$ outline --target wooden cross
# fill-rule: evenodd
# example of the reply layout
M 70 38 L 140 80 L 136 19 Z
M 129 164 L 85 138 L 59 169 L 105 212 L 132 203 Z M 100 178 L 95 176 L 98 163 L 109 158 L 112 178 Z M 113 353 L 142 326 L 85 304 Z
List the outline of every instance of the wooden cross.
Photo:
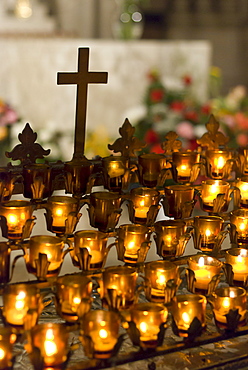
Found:
M 58 72 L 57 77 L 57 84 L 76 84 L 77 86 L 76 110 L 75 121 L 74 153 L 73 157 L 78 158 L 83 157 L 84 153 L 85 140 L 86 134 L 86 119 L 87 103 L 87 99 L 88 83 L 107 83 L 108 76 L 108 72 L 91 72 L 88 70 L 89 62 L 89 48 L 79 48 L 78 61 L 78 72 Z

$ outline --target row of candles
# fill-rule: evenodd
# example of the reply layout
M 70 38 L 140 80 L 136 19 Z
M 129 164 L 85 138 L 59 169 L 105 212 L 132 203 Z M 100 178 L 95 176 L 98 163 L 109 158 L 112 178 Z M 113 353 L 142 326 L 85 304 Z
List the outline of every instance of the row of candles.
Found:
M 142 272 L 138 273 L 137 268 L 129 266 L 112 266 L 105 268 L 100 279 L 98 291 L 102 302 L 102 309 L 91 310 L 93 282 L 90 276 L 81 273 L 61 276 L 54 281 L 53 288 L 57 313 L 67 324 L 59 323 L 36 324 L 43 309 L 42 294 L 37 284 L 20 283 L 7 285 L 3 292 L 3 309 L 2 313 L 5 326 L 0 328 L 0 368 L 4 369 L 10 365 L 12 349 L 18 333 L 24 334 L 26 346 L 31 361 L 36 367 L 38 358 L 33 359 L 33 352 L 38 348 L 45 367 L 62 365 L 66 360 L 69 352 L 68 336 L 73 327 L 70 325 L 77 323 L 79 328 L 79 336 L 87 357 L 98 359 L 107 359 L 113 355 L 120 336 L 120 329 L 121 325 L 126 330 L 134 344 L 144 350 L 154 348 L 162 344 L 170 312 L 172 319 L 172 327 L 175 335 L 192 340 L 206 329 L 206 312 L 207 302 L 211 304 L 217 328 L 223 329 L 234 330 L 246 324 L 247 302 L 247 292 L 242 286 L 228 286 L 209 289 L 213 280 L 218 276 L 223 265 L 219 260 L 207 255 L 196 255 L 188 259 L 189 270 L 194 273 L 193 292 L 185 294 L 175 294 L 181 283 L 180 268 L 173 262 L 160 260 L 145 263 Z M 242 249 L 230 252 L 230 258 L 243 266 L 240 262 L 241 258 L 248 258 L 247 250 Z M 138 302 L 140 292 L 137 279 L 142 276 L 144 282 L 143 287 L 145 292 L 146 302 Z M 188 291 L 192 289 L 191 282 L 188 278 Z M 234 278 L 239 279 L 242 274 L 238 271 Z
M 17 172 L 13 169 L 0 168 L 0 195 L 2 200 L 9 200 L 14 189 L 15 183 L 21 183 L 23 187 L 23 194 L 25 198 L 29 198 L 36 201 L 40 201 L 45 198 L 51 196 L 56 186 L 57 177 L 63 178 L 65 188 L 66 192 L 80 198 L 89 192 L 98 180 L 103 183 L 105 188 L 110 191 L 119 192 L 126 191 L 131 183 L 138 182 L 143 186 L 151 188 L 163 185 L 166 179 L 173 178 L 177 183 L 189 185 L 195 183 L 203 171 L 208 179 L 217 180 L 222 180 L 230 178 L 235 171 L 239 178 L 245 177 L 248 173 L 248 151 L 244 149 L 236 155 L 229 149 L 210 149 L 203 152 L 185 151 L 174 151 L 171 156 L 152 153 L 140 154 L 137 159 L 123 156 L 115 156 L 111 155 L 101 159 L 100 164 L 95 161 L 90 161 L 85 158 L 67 162 L 60 168 L 59 175 L 54 168 L 48 164 L 36 163 L 24 165 L 22 171 Z M 210 205 L 216 194 L 225 193 L 228 202 L 227 186 L 226 182 L 211 182 L 216 185 L 216 189 L 212 194 L 209 190 L 209 181 L 203 188 L 203 195 L 206 205 L 210 200 Z M 242 191 L 243 199 L 247 200 L 247 186 L 244 186 Z M 192 194 L 187 196 L 192 199 Z
M 121 341 L 120 327 L 125 328 L 133 343 L 144 350 L 157 348 L 162 343 L 170 315 L 172 319 L 172 328 L 175 334 L 192 340 L 206 329 L 206 303 L 211 304 L 216 324 L 219 329 L 235 330 L 246 323 L 247 304 L 246 291 L 248 276 L 248 208 L 248 154 L 245 149 L 235 157 L 230 149 L 209 149 L 204 152 L 176 151 L 170 156 L 159 154 L 141 154 L 134 161 L 127 157 L 112 155 L 100 161 L 100 175 L 105 191 L 92 191 L 99 175 L 91 162 L 83 158 L 64 163 L 62 174 L 66 192 L 74 196 L 53 196 L 54 169 L 48 164 L 30 164 L 24 166 L 21 174 L 24 197 L 31 200 L 11 200 L 14 183 L 20 181 L 15 175 L 15 171 L 0 170 L 0 223 L 3 235 L 8 241 L 0 243 L 0 256 L 3 305 L 2 316 L 4 327 L 0 327 L 0 369 L 11 367 L 13 344 L 21 333 L 25 338 L 25 347 L 35 368 L 50 367 L 63 367 L 69 356 L 68 334 L 76 324 L 86 357 L 103 360 L 115 355 Z M 38 324 L 43 308 L 42 284 L 48 284 L 53 292 L 56 311 L 64 323 Z M 36 276 L 37 282 L 10 284 L 10 266 L 14 270 L 15 261 L 23 256 L 28 272 Z M 48 231 L 57 235 L 31 235 L 35 220 L 35 211 L 44 208 Z M 80 208 L 87 205 L 90 224 L 95 229 L 74 231 L 81 216 Z M 61 267 L 67 254 L 80 272 L 60 276 Z M 108 252 L 114 245 L 119 260 L 124 262 L 124 266 L 105 266 Z M 153 233 L 157 254 L 161 259 L 146 263 Z M 179 258 L 185 254 L 185 249 L 192 236 L 195 248 L 202 254 Z M 127 202 L 130 224 L 121 224 L 122 205 Z M 177 294 L 183 277 L 187 282 L 188 294 Z M 222 243 L 229 232 L 232 249 L 221 250 Z M 191 217 L 198 201 L 206 215 Z M 24 252 L 10 265 L 10 252 L 16 249 Z M 168 219 L 156 221 L 161 206 Z M 103 308 L 91 310 L 97 296 Z M 223 270 L 227 276 L 224 288 L 219 285 Z M 241 177 L 237 180 L 227 181 L 234 171 Z M 199 185 L 195 185 L 203 172 L 207 177 Z M 108 245 L 109 237 L 115 237 L 115 242 Z M 231 200 L 234 208 L 229 212 Z

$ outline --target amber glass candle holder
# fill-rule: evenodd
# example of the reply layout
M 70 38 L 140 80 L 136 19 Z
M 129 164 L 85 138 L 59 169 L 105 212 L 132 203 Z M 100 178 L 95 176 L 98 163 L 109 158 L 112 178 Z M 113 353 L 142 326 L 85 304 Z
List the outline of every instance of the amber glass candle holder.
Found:
M 13 347 L 16 340 L 17 336 L 13 331 L 11 327 L 0 327 L 0 369 L 2 370 L 12 369 L 14 360 L 13 357 Z
M 243 209 L 241 208 L 230 212 L 230 236 L 231 242 L 240 246 L 248 244 L 248 209 Z
M 166 157 L 162 154 L 153 153 L 150 153 L 146 154 L 138 155 L 139 180 L 140 182 L 143 186 L 151 188 L 155 187 L 158 185 L 159 179 L 161 175 L 161 171 L 166 167 Z
M 159 303 L 165 303 L 169 302 L 176 292 L 181 282 L 179 268 L 174 263 L 167 261 L 160 260 L 156 261 L 146 262 L 144 270 L 145 280 L 144 285 L 145 295 L 147 299 L 152 302 Z
M 18 283 L 16 284 L 10 284 L 5 286 L 3 293 L 3 311 L 2 311 L 5 324 L 14 327 L 18 329 L 23 329 L 25 324 L 26 320 L 33 326 L 37 323 L 38 318 L 43 308 L 42 299 L 40 291 L 37 287 L 30 285 L 26 283 Z
M 122 310 L 130 308 L 136 301 L 137 298 L 136 293 L 136 285 L 138 274 L 135 268 L 128 266 L 112 266 L 105 268 L 102 275 L 103 279 L 102 278 L 103 284 L 100 294 L 102 298 L 103 304 L 105 306 L 115 308 Z
M 216 277 L 220 276 L 221 270 L 224 264 L 216 258 L 206 255 L 202 254 L 198 254 L 190 257 L 187 261 L 189 268 L 193 273 L 194 283 L 193 288 L 193 292 L 201 293 L 204 294 L 208 293 L 209 294 L 215 289 L 219 281 Z M 192 291 L 192 289 L 189 285 L 187 290 Z
M 0 202 L 7 201 L 11 198 L 14 188 L 14 183 L 16 180 L 16 176 L 15 176 L 10 172 L 12 171 L 7 171 L 6 168 L 2 167 L 0 167 Z
M 132 189 L 128 198 L 129 200 L 128 207 L 129 205 L 129 215 L 130 221 L 134 223 L 145 224 L 152 224 L 155 220 L 157 215 L 160 208 L 159 202 L 160 198 L 160 193 L 156 189 L 152 189 L 147 187 L 139 187 Z
M 131 172 L 129 168 L 129 158 L 122 156 L 116 156 L 110 155 L 110 156 L 102 158 L 103 175 L 104 181 L 104 187 L 110 191 L 120 191 L 127 188 L 129 182 L 131 177 Z
M 45 205 L 46 211 L 45 218 L 46 216 L 47 228 L 48 230 L 57 234 L 71 234 L 74 230 L 81 215 L 78 212 L 79 207 L 78 200 L 72 197 L 68 196 L 51 196 Z
M 10 274 L 11 261 L 10 263 L 11 255 L 11 249 L 8 243 L 6 242 L 0 242 L 0 284 L 4 284 L 9 282 L 10 280 L 11 272 Z M 12 267 L 13 269 L 13 264 Z
M 74 235 L 74 248 L 71 252 L 72 260 L 74 265 L 79 267 L 83 270 L 96 270 L 104 267 L 108 252 L 107 244 L 108 240 L 108 234 L 97 230 L 83 230 L 77 231 Z
M 163 209 L 166 216 L 175 218 L 176 219 L 186 218 L 190 217 L 193 211 L 195 203 L 196 202 L 194 198 L 195 192 L 194 188 L 190 186 L 186 185 L 178 184 L 180 185 L 173 185 L 165 187 L 164 190 L 165 195 L 162 200 Z
M 182 151 L 178 152 L 173 152 L 172 155 L 172 161 L 177 171 L 177 182 L 181 183 L 185 183 L 194 182 L 198 176 L 200 168 L 198 165 L 198 171 L 193 172 L 193 169 L 199 161 L 199 153 L 191 151 Z
M 33 164 L 25 165 L 23 169 L 23 179 L 24 193 L 24 197 L 32 199 L 37 201 L 41 201 L 44 198 L 51 196 L 52 192 L 51 170 L 50 165 L 38 163 Z
M 224 178 L 228 178 L 232 169 L 232 165 L 233 165 L 231 158 L 232 158 L 232 152 L 229 150 L 210 149 L 212 150 L 206 150 L 206 168 L 207 176 L 213 179 L 219 180 Z
M 65 255 L 64 248 L 64 241 L 59 237 L 51 235 L 35 235 L 30 238 L 29 242 L 22 245 L 24 250 L 24 256 L 26 263 L 27 268 L 29 272 L 34 274 L 41 279 L 45 279 L 46 277 L 53 276 L 58 274 Z
M 148 251 L 150 247 L 150 239 L 151 229 L 150 229 L 144 225 L 136 224 L 124 224 L 119 227 L 117 231 L 117 237 L 116 244 L 118 259 L 126 263 L 133 264 L 144 262 Z
M 164 258 L 175 257 L 181 256 L 184 252 L 187 244 L 192 235 L 187 233 L 187 226 L 185 222 L 180 220 L 163 220 L 161 221 L 157 221 L 154 225 L 154 229 L 155 233 L 154 238 L 156 245 L 158 255 Z
M 216 213 L 223 212 L 227 211 L 230 200 L 230 185 L 228 182 L 221 180 L 216 180 L 208 179 L 210 180 L 202 181 L 201 192 L 202 209 L 207 212 L 212 212 Z
M 165 324 L 167 320 L 168 314 L 168 309 L 164 306 L 157 304 L 149 302 L 150 303 L 138 303 L 133 306 L 130 310 L 130 319 L 135 325 L 137 329 L 139 334 L 137 338 L 135 336 L 133 339 L 133 335 L 138 334 L 128 331 L 128 333 L 135 344 L 138 340 L 142 349 L 155 348 L 160 345 L 163 339 L 164 335 L 160 333 L 164 334 L 166 326 Z M 159 338 L 161 334 L 161 340 Z
M 245 209 L 248 209 L 248 177 L 246 177 L 241 179 L 236 182 L 236 186 L 239 191 L 239 201 L 237 205 Z
M 69 333 L 65 325 L 61 323 L 41 323 L 32 328 L 30 332 L 29 341 L 29 350 L 28 352 L 30 360 L 36 370 L 43 368 L 62 368 L 62 366 L 66 361 L 68 356 L 69 348 L 68 341 Z M 39 352 L 36 352 L 38 348 Z
M 180 295 L 176 295 L 172 300 L 171 312 L 173 317 L 173 330 L 175 334 L 181 337 L 186 337 L 191 336 L 191 339 L 201 334 L 201 332 L 205 329 L 206 325 L 206 308 L 207 300 L 205 296 L 196 294 L 182 294 Z
M 3 202 L 0 206 L 1 221 L 2 235 L 10 240 L 15 241 L 21 240 L 29 237 L 34 223 L 34 219 L 36 219 L 32 216 L 34 209 L 34 205 L 27 201 L 21 200 L 9 200 L 11 201 Z
M 117 313 L 103 310 L 96 310 L 86 313 L 82 318 L 80 324 L 80 338 L 83 345 L 86 356 L 90 358 L 101 359 L 107 359 L 113 356 L 115 347 L 118 342 L 120 325 L 120 317 Z
M 215 250 L 220 249 L 227 232 L 222 232 L 224 224 L 223 218 L 216 216 L 195 216 L 193 223 L 193 235 L 194 247 L 204 252 L 210 252 L 214 249 Z
M 79 274 L 69 274 L 58 277 L 55 283 L 55 302 L 57 311 L 60 316 L 69 323 L 73 323 L 78 321 L 78 310 L 83 300 L 86 305 L 87 300 L 88 311 L 91 307 L 91 303 L 92 283 L 90 279 L 86 276 Z
M 244 176 L 248 175 L 248 149 L 246 148 L 239 148 L 238 151 L 238 155 L 236 160 L 236 164 L 239 176 L 246 175 Z
M 90 191 L 92 186 L 93 186 L 94 180 L 91 175 L 92 175 L 92 171 L 93 167 L 90 161 L 85 158 L 77 158 L 65 163 L 64 171 L 65 183 L 65 188 L 67 193 L 72 194 L 76 197 L 80 197 Z
M 232 267 L 233 276 L 232 277 L 232 282 L 236 285 L 241 285 L 239 286 L 246 285 L 246 284 L 248 276 L 248 251 L 247 249 L 239 248 L 232 248 L 228 250 L 227 249 L 225 256 L 226 263 Z
M 216 289 L 209 298 L 213 311 L 215 320 L 217 327 L 228 329 L 235 329 L 246 324 L 246 314 L 247 310 L 246 307 L 247 301 L 247 297 L 246 290 L 241 287 L 222 287 Z
M 97 228 L 101 231 L 106 232 L 114 229 L 118 222 L 121 215 L 122 210 L 121 208 L 122 200 L 121 196 L 117 193 L 113 192 L 102 191 L 98 191 L 90 194 L 90 202 L 88 210 L 89 213 L 90 223 L 91 226 Z

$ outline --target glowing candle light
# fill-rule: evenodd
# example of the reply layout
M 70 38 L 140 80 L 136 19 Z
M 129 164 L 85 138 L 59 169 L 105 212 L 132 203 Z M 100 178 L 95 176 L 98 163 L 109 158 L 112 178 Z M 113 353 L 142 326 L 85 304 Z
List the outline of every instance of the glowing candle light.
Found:
M 227 324 L 227 319 L 226 315 L 232 310 L 238 310 L 239 315 L 240 315 L 239 319 L 239 323 L 241 323 L 245 320 L 246 310 L 246 301 L 247 301 L 245 289 L 240 287 L 227 287 L 223 288 L 217 288 L 210 297 L 210 301 L 213 308 L 214 315 L 218 326 L 225 324 Z
M 54 341 L 54 333 L 52 329 L 48 329 L 46 333 L 46 338 L 44 342 L 44 349 L 47 357 L 52 356 L 56 354 L 58 350 L 57 347 L 56 343 Z
M 190 177 L 191 172 L 191 168 L 187 165 L 185 164 L 180 165 L 182 166 L 177 167 L 178 175 L 178 176 L 183 177 Z
M 206 291 L 208 290 L 208 286 L 210 282 L 214 276 L 219 274 L 222 267 L 222 262 L 221 262 L 217 259 L 216 258 L 205 255 L 197 255 L 190 257 L 188 260 L 189 268 L 193 271 L 194 271 L 196 281 L 195 282 L 195 288 L 200 290 L 201 291 Z
M 226 256 L 226 262 L 232 266 L 232 270 L 234 274 L 233 278 L 235 282 L 236 281 L 241 282 L 245 282 L 248 276 L 248 250 L 239 248 L 234 248 L 229 251 L 227 251 Z

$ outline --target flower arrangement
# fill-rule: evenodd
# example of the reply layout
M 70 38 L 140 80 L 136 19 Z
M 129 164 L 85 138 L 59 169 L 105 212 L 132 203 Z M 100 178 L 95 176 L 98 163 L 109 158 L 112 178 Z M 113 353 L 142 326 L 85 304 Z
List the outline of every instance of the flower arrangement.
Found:
M 146 108 L 144 116 L 138 119 L 134 124 L 136 128 L 135 135 L 146 142 L 147 146 L 147 151 L 151 151 L 157 153 L 162 153 L 161 142 L 163 142 L 166 134 L 170 131 L 175 131 L 178 135 L 183 144 L 183 149 L 195 149 L 197 146 L 197 139 L 201 137 L 206 130 L 205 126 L 212 112 L 219 122 L 221 129 L 226 136 L 230 137 L 229 147 L 248 146 L 248 97 L 246 88 L 239 85 L 230 90 L 228 94 L 224 96 L 220 94 L 221 82 L 221 72 L 218 67 L 213 67 L 210 72 L 209 85 L 209 90 L 211 97 L 204 103 L 198 101 L 192 92 L 193 81 L 191 76 L 187 75 L 183 76 L 180 87 L 176 89 L 172 89 L 166 88 L 162 81 L 161 77 L 157 71 L 151 71 L 148 76 L 149 82 L 145 95 L 144 103 Z
M 202 135 L 205 130 L 204 126 L 209 116 L 211 109 L 209 102 L 203 104 L 197 101 L 192 92 L 192 78 L 188 75 L 182 76 L 182 81 L 180 88 L 172 90 L 165 87 L 158 72 L 159 71 L 151 71 L 148 76 L 149 80 L 149 84 L 145 96 L 146 115 L 137 122 L 135 135 L 147 143 L 147 149 L 156 153 L 162 153 L 161 144 L 167 132 L 172 131 L 176 131 L 183 143 L 184 149 L 194 149 L 196 146 L 196 139 Z

